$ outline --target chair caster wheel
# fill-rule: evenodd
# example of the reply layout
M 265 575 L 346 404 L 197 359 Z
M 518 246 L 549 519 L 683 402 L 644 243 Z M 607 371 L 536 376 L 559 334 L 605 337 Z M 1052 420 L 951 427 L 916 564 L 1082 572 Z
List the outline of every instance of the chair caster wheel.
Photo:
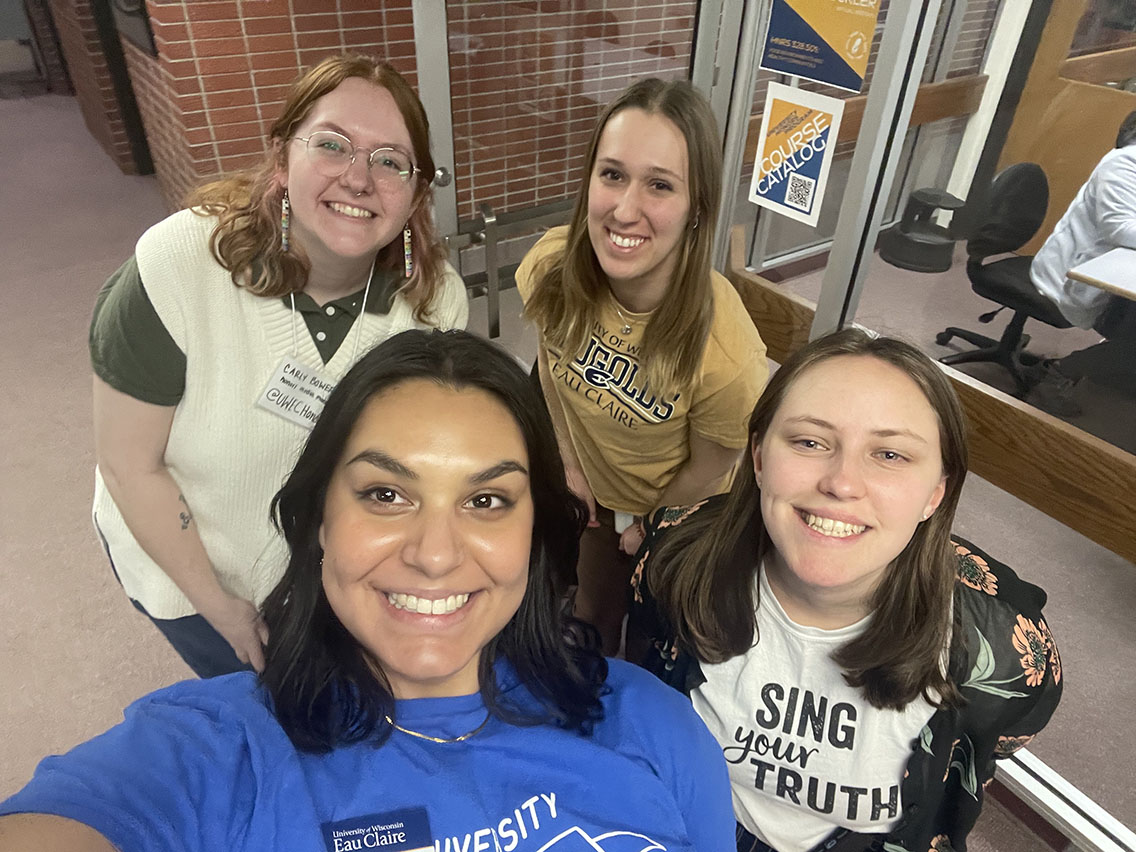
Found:
M 937 334 L 935 338 L 936 345 L 946 345 L 954 336 L 950 333 L 945 331 Z

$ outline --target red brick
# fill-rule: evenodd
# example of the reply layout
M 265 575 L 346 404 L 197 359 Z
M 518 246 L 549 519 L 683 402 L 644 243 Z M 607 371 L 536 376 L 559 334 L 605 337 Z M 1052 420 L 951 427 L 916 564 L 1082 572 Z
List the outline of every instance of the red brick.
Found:
M 338 30 L 340 26 L 339 14 L 332 13 L 299 15 L 293 19 L 293 27 L 296 32 L 307 32 L 325 30 Z
M 192 145 L 209 143 L 213 141 L 213 133 L 212 128 L 207 127 L 203 128 L 196 128 L 184 131 L 184 138 L 186 142 Z
M 318 63 L 327 57 L 335 55 L 338 51 L 323 47 L 315 48 L 301 49 L 299 52 L 300 64 L 301 68 L 308 68 Z
M 237 105 L 237 106 L 209 109 L 210 122 L 216 125 L 240 122 L 255 121 L 260 117 L 256 106 L 248 105 Z
M 173 23 L 185 21 L 185 10 L 183 4 L 150 0 L 147 4 L 147 11 L 152 23 Z
M 225 156 L 247 154 L 259 154 L 264 152 L 264 145 L 262 141 L 258 139 L 240 139 L 242 140 L 224 141 L 219 141 L 216 146 L 218 152 L 221 156 Z
M 244 55 L 246 51 L 244 40 L 240 38 L 223 38 L 219 39 L 199 39 L 194 42 L 194 49 L 198 57 L 220 57 Z
M 212 144 L 187 146 L 186 149 L 191 159 L 198 162 L 205 162 L 215 158 L 215 149 Z
M 297 65 L 297 57 L 295 51 L 284 51 L 273 53 L 263 53 L 255 54 L 249 57 L 254 71 L 286 68 L 295 69 Z
M 192 42 L 188 41 L 167 42 L 161 38 L 155 37 L 155 44 L 160 56 L 173 62 L 188 60 L 192 60 L 194 56 Z
M 386 32 L 382 27 L 378 28 L 345 28 L 343 33 L 345 44 L 349 49 L 358 46 L 375 44 L 380 45 L 385 42 Z
M 291 87 L 287 85 L 282 85 L 278 86 L 268 86 L 262 87 L 258 86 L 256 90 L 257 101 L 263 105 L 268 104 L 279 104 L 285 100 Z
M 211 75 L 203 78 L 202 83 L 204 90 L 208 93 L 235 90 L 252 90 L 252 80 L 249 72 L 238 72 L 230 74 Z
M 254 106 L 256 102 L 254 91 L 250 88 L 232 91 L 224 91 L 207 94 L 206 101 L 208 109 L 212 112 L 222 108 Z
M 183 126 L 186 131 L 197 128 L 208 128 L 210 125 L 210 119 L 208 114 L 204 110 L 183 113 L 182 118 Z
M 190 21 L 215 21 L 234 20 L 239 18 L 240 14 L 239 8 L 235 2 L 208 2 L 204 0 L 189 0 L 185 3 L 186 15 Z
M 236 140 L 253 139 L 263 144 L 264 134 L 260 133 L 260 122 L 239 122 L 231 124 L 220 124 L 213 127 L 214 138 L 219 142 L 223 141 L 228 142 Z
M 250 70 L 249 58 L 242 49 L 237 55 L 204 57 L 199 58 L 198 63 L 202 75 L 211 75 L 233 73 Z
M 249 54 L 268 53 L 292 49 L 295 45 L 292 33 L 283 34 L 248 36 L 248 50 Z
M 405 41 L 414 41 L 414 30 L 412 25 L 401 24 L 395 25 L 388 23 L 386 27 L 386 39 L 388 42 Z
M 221 159 L 221 167 L 224 172 L 234 172 L 256 167 L 260 164 L 263 155 L 257 153 L 252 154 L 248 154 L 228 156 Z
M 198 74 L 196 62 L 191 59 L 185 60 L 173 61 L 164 56 L 160 58 L 160 64 L 162 71 L 169 74 L 172 79 L 185 79 L 196 78 Z
M 243 17 L 247 19 L 262 16 L 291 16 L 291 10 L 288 0 L 241 0 L 241 9 Z
M 269 16 L 267 17 L 245 17 L 244 22 L 245 32 L 249 35 L 257 35 L 287 33 L 292 31 L 292 22 L 290 18 L 279 16 Z
M 196 22 L 191 25 L 191 31 L 194 39 L 243 38 L 244 32 L 241 22 L 236 20 L 218 21 Z
M 316 13 L 335 12 L 337 8 L 336 0 L 292 0 L 292 5 L 293 13 L 297 15 L 308 13 Z
M 297 71 L 291 68 L 284 68 L 262 71 L 255 71 L 253 74 L 253 80 L 256 86 L 261 87 L 265 86 L 286 85 L 291 84 L 297 75 Z
M 184 41 L 189 39 L 189 29 L 187 24 L 183 22 L 166 24 L 156 24 L 153 28 L 154 35 L 156 39 L 160 38 L 168 42 L 177 41 Z
M 198 93 L 194 95 L 178 95 L 177 102 L 178 107 L 183 114 L 191 113 L 205 110 L 204 97 Z
M 371 27 L 381 27 L 385 25 L 384 17 L 382 11 L 377 8 L 378 3 L 371 3 L 371 11 L 359 12 L 353 12 L 345 11 L 342 16 L 344 30 L 350 30 L 354 28 Z
M 340 48 L 342 36 L 338 31 L 329 31 L 327 32 L 299 32 L 296 37 L 299 46 L 302 50 L 314 48 Z
M 408 4 L 407 8 L 399 9 L 387 8 L 385 13 L 386 17 L 386 23 L 388 26 L 403 25 L 413 25 L 413 14 Z

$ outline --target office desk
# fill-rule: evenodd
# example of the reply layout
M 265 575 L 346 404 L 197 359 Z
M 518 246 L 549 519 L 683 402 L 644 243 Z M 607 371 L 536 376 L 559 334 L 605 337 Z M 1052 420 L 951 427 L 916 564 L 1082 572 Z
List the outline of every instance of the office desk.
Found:
M 1115 248 L 1106 253 L 1069 270 L 1067 274 L 1070 279 L 1085 283 L 1130 300 L 1136 301 L 1136 250 L 1127 248 Z

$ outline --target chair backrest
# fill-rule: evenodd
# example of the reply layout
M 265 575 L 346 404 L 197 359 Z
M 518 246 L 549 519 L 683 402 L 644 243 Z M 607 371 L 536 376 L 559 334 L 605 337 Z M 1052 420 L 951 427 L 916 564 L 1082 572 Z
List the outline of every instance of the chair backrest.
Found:
M 985 204 L 985 212 L 967 243 L 967 251 L 971 259 L 981 259 L 992 255 L 1016 251 L 1036 234 L 1045 218 L 1049 200 L 1048 182 L 1042 168 L 1034 163 L 1020 163 L 1009 166 L 996 176 L 989 189 Z

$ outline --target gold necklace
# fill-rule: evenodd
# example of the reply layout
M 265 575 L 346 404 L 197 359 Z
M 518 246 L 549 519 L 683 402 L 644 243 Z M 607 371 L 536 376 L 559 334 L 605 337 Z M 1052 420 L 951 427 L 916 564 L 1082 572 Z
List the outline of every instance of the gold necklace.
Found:
M 487 712 L 486 719 L 474 729 L 457 737 L 451 738 L 442 738 L 436 737 L 405 728 L 399 725 L 388 715 L 384 716 L 385 720 L 395 729 L 403 733 L 419 739 L 441 744 L 462 742 L 471 738 L 482 731 L 487 725 L 491 717 L 491 713 Z

